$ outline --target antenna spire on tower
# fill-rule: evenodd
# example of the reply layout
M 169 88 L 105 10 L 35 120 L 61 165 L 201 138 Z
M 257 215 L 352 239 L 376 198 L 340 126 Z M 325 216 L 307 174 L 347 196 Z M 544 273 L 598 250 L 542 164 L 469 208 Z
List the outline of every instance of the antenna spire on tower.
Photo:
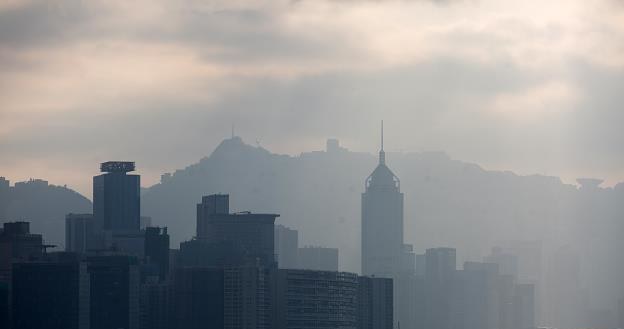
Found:
M 383 120 L 381 120 L 381 151 L 383 151 L 384 147 L 384 129 Z
M 383 119 L 381 122 L 381 148 L 379 154 L 379 163 L 381 164 L 385 164 L 385 157 L 384 146 L 384 142 L 383 137 L 384 139 L 383 123 Z

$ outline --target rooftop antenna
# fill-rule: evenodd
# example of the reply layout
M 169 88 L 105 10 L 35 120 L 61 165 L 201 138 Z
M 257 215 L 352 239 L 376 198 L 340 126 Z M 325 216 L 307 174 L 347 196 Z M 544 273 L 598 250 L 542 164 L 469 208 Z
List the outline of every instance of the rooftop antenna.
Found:
M 232 124 L 231 129 L 231 138 L 233 139 L 235 136 L 235 126 L 236 125 Z
M 384 139 L 383 123 L 383 119 L 381 122 L 381 149 L 379 153 L 379 164 L 385 164 L 385 155 L 383 141 L 384 143 L 383 137 Z
M 384 149 L 384 129 L 383 120 L 381 120 L 381 151 L 385 150 Z

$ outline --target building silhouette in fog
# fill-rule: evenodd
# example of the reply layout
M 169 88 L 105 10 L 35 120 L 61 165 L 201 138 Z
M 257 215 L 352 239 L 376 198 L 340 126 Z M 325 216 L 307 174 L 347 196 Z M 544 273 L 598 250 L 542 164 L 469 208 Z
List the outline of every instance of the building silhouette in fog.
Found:
M 400 191 L 400 182 L 397 176 L 386 166 L 385 155 L 383 148 L 383 136 L 382 145 L 379 155 L 379 163 L 372 173 L 366 180 L 365 191 L 362 195 L 362 237 L 361 241 L 362 247 L 362 274 L 368 276 L 386 277 L 391 278 L 400 272 L 403 246 L 403 195 Z
M 72 213 L 66 215 L 65 222 L 65 251 L 85 254 L 89 250 L 94 248 L 93 215 L 91 214 L 70 214 Z
M 258 214 L 247 212 L 233 213 L 229 213 L 229 195 L 216 195 L 204 196 L 201 203 L 197 205 L 197 239 L 207 241 L 211 243 L 232 243 L 238 248 L 242 248 L 246 256 L 255 262 L 256 258 L 263 266 L 272 266 L 275 262 L 274 235 L 274 223 L 279 214 Z
M 359 285 L 358 304 L 358 329 L 388 329 L 393 328 L 393 283 L 392 279 L 384 278 L 375 278 L 360 276 L 358 279 Z
M 425 259 L 425 309 L 424 328 L 428 328 L 447 329 L 452 328 L 451 323 L 451 306 L 453 295 L 453 284 L 456 272 L 456 250 L 451 248 L 432 248 L 426 250 Z
M 362 195 L 361 246 L 362 275 L 393 279 L 394 293 L 394 312 L 395 326 L 400 325 L 405 328 L 413 327 L 415 321 L 414 314 L 416 299 L 415 257 L 412 246 L 404 244 L 403 231 L 403 210 L 404 196 L 400 189 L 400 180 L 386 165 L 385 152 L 383 148 L 383 124 L 382 122 L 381 141 L 381 146 L 378 165 L 365 181 L 365 191 Z
M 139 307 L 140 291 L 140 279 L 139 266 L 136 258 L 131 256 L 112 255 L 110 256 L 93 256 L 88 258 L 88 270 L 90 278 L 90 317 L 91 329 L 108 329 L 115 328 L 138 329 L 140 313 Z
M 278 307 L 280 314 L 277 329 L 302 328 L 329 329 L 333 328 L 356 329 L 358 325 L 358 296 L 359 292 L 358 275 L 353 273 L 329 271 L 321 271 L 286 269 L 280 269 L 277 282 L 278 290 Z
M 156 273 L 160 280 L 164 280 L 167 278 L 169 271 L 169 244 L 170 240 L 167 232 L 167 228 L 153 227 L 147 227 L 145 230 L 145 245 L 144 249 L 145 253 L 145 262 L 149 265 L 151 265 L 156 268 Z
M 89 329 L 90 296 L 89 281 L 89 276 L 86 263 L 80 261 L 76 255 L 68 254 L 65 259 L 41 261 L 26 263 L 16 263 L 13 268 L 12 291 L 13 329 L 49 328 L 54 329 Z
M 196 329 L 205 328 L 207 324 L 211 324 L 215 328 L 224 328 L 224 298 L 225 293 L 224 286 L 224 269 L 216 267 L 181 267 L 176 270 L 174 277 L 173 295 L 172 299 L 173 303 L 173 307 L 171 329 Z
M 40 258 L 43 253 L 43 239 L 41 234 L 30 234 L 30 222 L 8 222 L 3 224 L 3 229 L 0 233 L 0 282 L 11 283 L 11 277 L 12 263 L 17 262 L 22 262 Z
M 282 225 L 275 225 L 275 234 L 274 239 L 275 251 L 277 255 L 279 268 L 292 269 L 298 268 L 298 231 Z
M 618 305 L 618 320 L 619 328 L 624 328 L 624 298 L 623 298 L 619 300 Z
M 339 252 L 337 248 L 331 248 L 312 246 L 305 246 L 302 248 L 298 248 L 298 269 L 305 269 L 325 271 L 339 271 Z
M 93 177 L 93 212 L 95 227 L 98 231 L 112 231 L 113 233 L 126 232 L 138 232 L 140 229 L 140 175 L 127 174 L 135 170 L 135 166 L 134 162 L 122 162 L 110 161 L 101 164 L 100 169 L 103 174 Z

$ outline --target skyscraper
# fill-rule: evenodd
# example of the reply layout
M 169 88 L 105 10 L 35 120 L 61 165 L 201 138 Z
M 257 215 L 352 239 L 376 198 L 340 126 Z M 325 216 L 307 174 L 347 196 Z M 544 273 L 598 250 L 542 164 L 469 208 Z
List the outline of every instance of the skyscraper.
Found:
M 115 233 L 138 232 L 140 229 L 140 176 L 127 174 L 135 170 L 135 166 L 134 162 L 118 162 L 112 161 L 102 163 L 100 169 L 104 174 L 93 177 L 93 212 L 95 229 L 99 231 L 111 231 Z
M 379 164 L 365 181 L 365 191 L 362 195 L 362 235 L 361 239 L 362 249 L 362 275 L 372 276 L 392 278 L 400 271 L 403 246 L 403 195 L 400 191 L 400 182 L 398 178 L 386 165 L 383 144 L 383 124 L 382 127 L 381 149 L 379 153 Z
M 365 181 L 365 191 L 362 195 L 362 275 L 394 279 L 394 294 L 393 292 L 395 326 L 400 326 L 404 328 L 412 328 L 416 321 L 414 317 L 416 304 L 415 291 L 416 291 L 415 258 L 411 245 L 404 244 L 403 233 L 403 206 L 404 196 L 400 189 L 400 180 L 386 165 L 385 153 L 383 147 L 383 121 L 381 131 L 381 149 L 379 153 L 379 163 L 372 173 Z

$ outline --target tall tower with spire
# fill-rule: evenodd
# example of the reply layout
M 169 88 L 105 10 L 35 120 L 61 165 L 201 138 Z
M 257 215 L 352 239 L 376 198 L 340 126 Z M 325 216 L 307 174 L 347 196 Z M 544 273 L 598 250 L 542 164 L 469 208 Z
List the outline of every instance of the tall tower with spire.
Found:
M 402 266 L 403 242 L 403 203 L 404 197 L 400 190 L 400 180 L 386 165 L 385 153 L 383 146 L 383 120 L 381 126 L 381 148 L 379 154 L 379 162 L 377 166 L 365 182 L 365 191 L 362 195 L 362 219 L 361 228 L 362 275 L 395 278 L 401 270 Z

